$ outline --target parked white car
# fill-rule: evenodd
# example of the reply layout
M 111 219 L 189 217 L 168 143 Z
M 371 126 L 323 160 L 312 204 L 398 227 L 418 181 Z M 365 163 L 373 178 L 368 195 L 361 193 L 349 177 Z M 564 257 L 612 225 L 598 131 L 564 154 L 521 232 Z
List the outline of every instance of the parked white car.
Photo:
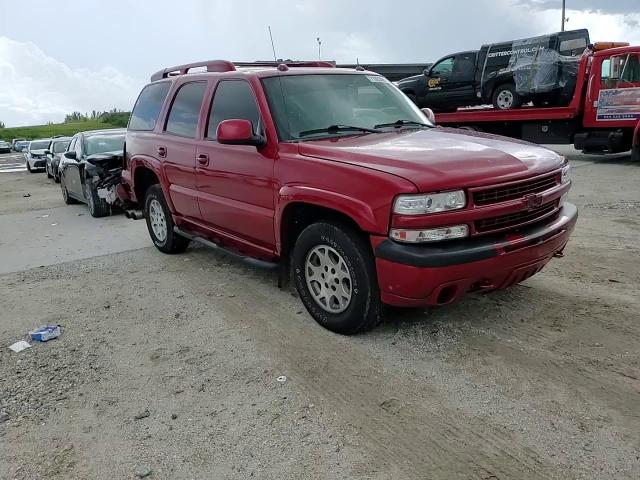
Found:
M 28 147 L 25 152 L 26 164 L 27 169 L 31 174 L 38 170 L 44 170 L 46 166 L 46 151 L 48 151 L 52 139 L 37 139 L 30 142 Z

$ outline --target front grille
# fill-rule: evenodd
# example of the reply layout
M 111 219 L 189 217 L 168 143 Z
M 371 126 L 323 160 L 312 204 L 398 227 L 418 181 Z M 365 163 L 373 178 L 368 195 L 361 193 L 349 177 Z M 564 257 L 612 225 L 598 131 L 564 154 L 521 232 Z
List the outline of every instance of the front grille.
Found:
M 542 192 L 555 186 L 558 182 L 557 173 L 543 177 L 511 184 L 504 186 L 495 187 L 484 190 L 473 192 L 473 198 L 474 204 L 479 206 L 492 204 L 520 198 L 528 194 Z
M 557 201 L 531 210 L 525 210 L 510 214 L 489 218 L 478 220 L 474 222 L 476 232 L 481 233 L 493 232 L 524 225 L 540 220 L 555 211 L 557 207 Z

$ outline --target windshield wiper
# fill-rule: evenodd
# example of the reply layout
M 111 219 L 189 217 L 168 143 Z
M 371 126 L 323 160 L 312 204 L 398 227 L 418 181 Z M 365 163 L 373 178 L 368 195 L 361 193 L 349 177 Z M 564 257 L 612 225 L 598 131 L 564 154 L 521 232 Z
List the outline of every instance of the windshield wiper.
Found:
M 400 119 L 394 122 L 386 123 L 375 125 L 374 128 L 378 128 L 389 127 L 399 128 L 405 126 L 411 126 L 430 127 L 430 125 L 415 121 Z
M 301 131 L 298 135 L 300 137 L 321 133 L 327 133 L 331 134 L 341 132 L 355 131 L 359 132 L 372 133 L 380 133 L 379 130 L 363 127 L 344 125 L 331 125 L 324 128 Z

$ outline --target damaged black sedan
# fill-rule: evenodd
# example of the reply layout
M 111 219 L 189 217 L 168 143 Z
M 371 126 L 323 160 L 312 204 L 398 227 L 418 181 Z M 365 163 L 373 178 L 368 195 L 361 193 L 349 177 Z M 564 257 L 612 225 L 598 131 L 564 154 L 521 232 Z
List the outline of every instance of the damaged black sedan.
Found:
M 119 182 L 122 169 L 125 129 L 112 129 L 82 132 L 75 135 L 70 142 L 66 152 L 61 156 L 59 167 L 60 183 L 63 197 L 66 204 L 71 204 L 81 202 L 87 204 L 92 217 L 103 217 L 111 214 L 112 208 L 116 201 L 115 188 Z

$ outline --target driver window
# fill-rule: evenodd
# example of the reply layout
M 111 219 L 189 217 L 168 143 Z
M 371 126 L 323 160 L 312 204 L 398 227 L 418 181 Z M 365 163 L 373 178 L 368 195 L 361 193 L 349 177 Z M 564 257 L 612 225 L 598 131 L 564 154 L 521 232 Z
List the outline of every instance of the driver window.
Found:
M 454 64 L 454 57 L 450 57 L 443 60 L 438 63 L 432 68 L 431 73 L 432 76 L 442 76 L 446 77 L 450 76 L 453 70 Z
M 628 83 L 640 83 L 640 64 L 639 59 L 637 54 L 628 54 L 621 76 L 621 81 Z

